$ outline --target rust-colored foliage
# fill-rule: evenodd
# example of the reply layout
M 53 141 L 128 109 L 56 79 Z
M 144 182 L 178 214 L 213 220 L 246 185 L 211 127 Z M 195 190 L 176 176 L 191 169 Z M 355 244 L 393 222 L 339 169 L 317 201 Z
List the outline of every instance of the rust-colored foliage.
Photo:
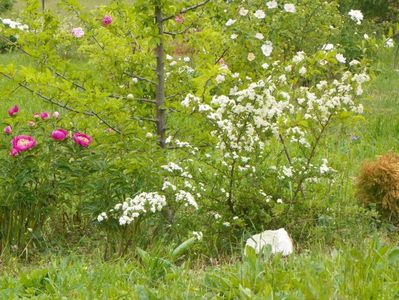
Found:
M 363 165 L 357 180 L 357 195 L 360 201 L 365 205 L 374 204 L 381 214 L 389 220 L 397 224 L 399 220 L 399 157 L 397 154 L 390 152 L 372 161 L 366 161 Z

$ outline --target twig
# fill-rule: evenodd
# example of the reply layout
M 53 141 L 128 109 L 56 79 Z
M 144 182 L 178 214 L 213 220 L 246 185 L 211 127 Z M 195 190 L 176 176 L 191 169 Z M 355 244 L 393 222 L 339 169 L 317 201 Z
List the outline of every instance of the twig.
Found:
M 157 83 L 153 81 L 144 77 L 124 71 L 123 74 L 131 78 L 137 78 L 139 80 L 148 82 L 152 84 L 156 84 Z
M 184 14 L 190 11 L 195 10 L 207 4 L 211 0 L 206 0 L 190 7 L 183 9 L 180 12 L 180 14 Z M 172 19 L 176 17 L 176 15 L 171 15 L 173 16 L 166 17 L 162 19 L 162 22 L 164 22 L 168 20 Z

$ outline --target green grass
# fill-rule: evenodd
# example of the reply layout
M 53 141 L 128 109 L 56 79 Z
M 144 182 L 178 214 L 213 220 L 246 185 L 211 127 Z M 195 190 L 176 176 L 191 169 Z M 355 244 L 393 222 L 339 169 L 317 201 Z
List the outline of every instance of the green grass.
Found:
M 93 0 L 85 0 L 79 2 L 86 8 L 90 9 L 94 8 L 99 5 L 102 5 L 107 4 L 111 2 L 111 0 L 103 0 L 99 1 Z M 46 9 L 55 10 L 57 9 L 57 5 L 62 1 L 56 0 L 45 0 L 45 7 Z M 24 1 L 18 0 L 16 0 L 12 11 L 17 12 L 24 8 Z M 41 4 L 41 0 L 37 0 L 40 2 Z
M 28 298 L 33 299 L 202 299 L 206 298 L 229 299 L 394 299 L 399 297 L 399 247 L 381 245 L 377 237 L 358 245 L 339 245 L 335 248 L 327 250 L 322 248 L 297 254 L 286 259 L 279 256 L 271 257 L 266 253 L 262 258 L 252 254 L 237 263 L 208 266 L 202 266 L 187 262 L 180 266 L 161 267 L 155 258 L 151 264 L 145 263 L 137 259 L 106 262 L 95 256 L 88 257 L 73 255 L 62 257 L 52 257 L 28 267 L 12 264 L 12 275 L 0 277 L 0 299 Z

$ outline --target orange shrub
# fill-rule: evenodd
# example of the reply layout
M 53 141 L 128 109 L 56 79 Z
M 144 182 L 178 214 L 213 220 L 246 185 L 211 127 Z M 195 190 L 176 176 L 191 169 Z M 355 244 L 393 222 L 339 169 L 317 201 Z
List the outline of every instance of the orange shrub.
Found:
M 390 152 L 372 161 L 367 161 L 363 164 L 359 175 L 357 179 L 357 196 L 362 203 L 367 206 L 374 204 L 380 213 L 389 220 L 395 223 L 399 221 L 399 157 L 397 154 Z

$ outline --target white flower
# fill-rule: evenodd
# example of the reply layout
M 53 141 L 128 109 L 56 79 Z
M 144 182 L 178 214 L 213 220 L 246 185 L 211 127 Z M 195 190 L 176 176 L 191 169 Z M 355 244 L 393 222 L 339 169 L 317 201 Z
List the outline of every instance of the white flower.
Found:
M 262 45 L 261 49 L 263 54 L 267 57 L 269 57 L 271 54 L 273 50 L 273 45 L 271 41 L 265 41 L 267 42 L 263 45 Z
M 184 57 L 183 60 L 185 62 L 190 62 L 191 58 L 190 60 L 190 57 Z
M 393 48 L 394 46 L 394 42 L 392 38 L 390 38 L 386 40 L 385 43 L 385 47 L 388 48 Z
M 266 5 L 269 9 L 272 9 L 277 8 L 278 5 L 276 1 L 274 0 L 267 2 Z
M 217 213 L 215 213 L 214 216 L 215 219 L 217 220 L 221 218 L 221 215 Z
M 209 105 L 205 104 L 200 104 L 198 107 L 198 111 L 200 112 L 204 112 L 212 110 L 212 109 Z
M 265 17 L 266 16 L 264 11 L 262 10 L 257 10 L 254 14 L 255 17 L 259 19 L 264 19 Z
M 330 170 L 330 169 L 327 164 L 328 164 L 328 160 L 327 159 L 323 159 L 322 162 L 322 164 L 319 169 L 320 170 L 320 174 L 324 174 L 329 172 Z
M 368 40 L 369 39 L 369 35 L 368 34 L 364 34 L 364 36 L 363 36 L 365 40 Z
M 201 232 L 193 231 L 192 233 L 195 238 L 199 241 L 202 240 L 203 236 L 203 233 Z
M 280 199 L 278 199 L 275 201 L 279 204 L 282 204 L 283 202 L 283 200 L 279 198 Z
M 146 138 L 152 138 L 153 136 L 154 135 L 150 132 L 147 132 L 146 134 Z
M 175 194 L 176 203 L 177 202 L 184 201 L 186 206 L 190 205 L 194 207 L 196 209 L 198 209 L 198 205 L 194 198 L 194 196 L 190 193 L 183 190 L 179 190 L 179 192 Z
M 263 40 L 264 39 L 264 35 L 261 33 L 256 33 L 255 36 L 255 38 L 259 40 Z
M 106 213 L 105 212 L 101 212 L 103 213 L 99 214 L 97 218 L 98 222 L 102 222 L 103 220 L 107 220 L 108 218 Z
M 242 16 L 246 16 L 248 13 L 250 11 L 244 8 L 242 6 L 239 11 L 239 14 Z
M 230 227 L 232 225 L 228 222 L 223 222 L 222 224 L 226 227 Z
M 324 44 L 322 47 L 322 50 L 329 51 L 333 49 L 334 49 L 334 45 L 329 43 L 328 44 Z
M 248 61 L 250 61 L 250 62 L 254 60 L 255 60 L 256 57 L 254 53 L 250 52 L 247 57 Z
M 235 40 L 238 36 L 238 34 L 234 34 L 236 33 L 232 34 L 231 34 L 230 38 L 231 40 Z
M 269 64 L 265 63 L 263 65 L 262 63 L 262 68 L 265 69 L 267 69 L 269 66 Z
M 360 61 L 359 61 L 355 59 L 353 60 L 348 64 L 351 66 L 357 65 L 360 64 Z
M 170 64 L 170 66 L 174 66 L 178 63 L 176 61 L 172 61 Z
M 241 75 L 237 72 L 234 73 L 230 75 L 232 76 L 230 77 L 235 78 L 237 78 Z
M 296 8 L 294 4 L 285 4 L 284 6 L 284 10 L 287 12 L 291 13 L 295 13 L 296 12 Z
M 338 62 L 342 63 L 346 63 L 346 59 L 342 54 L 338 53 L 335 57 Z
M 299 51 L 299 53 L 298 51 L 294 57 L 293 56 L 293 61 L 294 63 L 298 63 L 304 60 L 305 56 L 305 52 L 301 51 Z
M 293 176 L 292 168 L 290 167 L 286 167 L 284 165 L 282 171 L 286 178 L 287 177 L 289 178 Z
M 219 74 L 215 79 L 218 84 L 219 84 L 225 81 L 225 75 L 221 74 Z
M 226 22 L 225 26 L 229 26 L 228 27 L 232 25 L 236 22 L 236 20 L 230 19 Z
M 172 56 L 168 55 L 166 55 L 166 60 L 171 60 L 174 58 Z
M 301 67 L 299 71 L 299 74 L 303 76 L 304 75 L 306 74 L 307 70 L 305 67 Z
M 359 10 L 353 10 L 351 9 L 348 14 L 351 18 L 352 20 L 356 22 L 356 24 L 361 24 L 362 21 L 364 17 L 361 11 Z

